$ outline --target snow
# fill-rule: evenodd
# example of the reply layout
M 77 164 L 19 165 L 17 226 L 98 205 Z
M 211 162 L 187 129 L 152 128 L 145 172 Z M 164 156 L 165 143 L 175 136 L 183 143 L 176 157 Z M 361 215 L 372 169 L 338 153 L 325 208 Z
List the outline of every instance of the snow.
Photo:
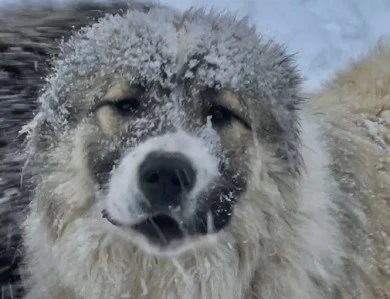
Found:
M 193 6 L 197 7 L 201 6 L 214 7 L 220 10 L 227 10 L 231 12 L 235 12 L 240 16 L 248 16 L 250 22 L 256 25 L 258 31 L 266 38 L 272 38 L 281 43 L 286 44 L 290 53 L 297 53 L 297 61 L 305 80 L 304 87 L 308 90 L 316 89 L 337 70 L 343 67 L 352 59 L 357 57 L 374 46 L 378 39 L 382 36 L 390 33 L 390 0 L 384 0 L 249 0 L 160 0 L 160 3 L 170 5 L 179 9 L 183 10 Z M 381 134 L 382 125 L 366 119 L 365 125 L 369 133 L 376 142 L 383 146 L 385 142 Z M 47 0 L 0 0 L 0 13 L 2 6 L 21 3 L 42 2 Z M 5 197 L 0 198 L 0 205 L 7 203 L 18 189 L 10 189 L 5 193 Z M 204 139 L 212 143 L 215 136 L 205 134 Z M 142 291 L 147 295 L 147 289 L 144 281 L 142 281 Z M 69 0 L 53 0 L 52 2 L 62 3 L 69 2 Z M 385 117 L 390 118 L 388 111 Z M 179 263 L 177 267 L 181 270 Z M 183 275 L 187 275 L 183 270 Z
M 382 134 L 381 134 L 383 130 L 383 126 L 381 123 L 375 122 L 367 119 L 365 120 L 364 121 L 364 125 L 366 128 L 368 133 L 375 142 L 379 143 L 382 147 L 386 148 L 386 142 L 383 138 Z
M 308 90 L 312 90 L 318 87 L 337 70 L 343 67 L 352 59 L 357 57 L 374 46 L 377 40 L 383 35 L 390 33 L 390 1 L 386 0 L 281 0 L 159 0 L 160 3 L 170 5 L 182 10 L 192 7 L 197 7 L 201 6 L 214 7 L 220 10 L 226 9 L 241 16 L 248 16 L 251 23 L 255 24 L 260 32 L 266 37 L 274 39 L 288 46 L 289 52 L 297 54 L 298 64 L 306 80 L 304 87 Z M 0 0 L 0 10 L 2 5 L 25 3 L 35 3 L 49 0 Z M 73 0 L 50 0 L 54 2 L 62 4 Z

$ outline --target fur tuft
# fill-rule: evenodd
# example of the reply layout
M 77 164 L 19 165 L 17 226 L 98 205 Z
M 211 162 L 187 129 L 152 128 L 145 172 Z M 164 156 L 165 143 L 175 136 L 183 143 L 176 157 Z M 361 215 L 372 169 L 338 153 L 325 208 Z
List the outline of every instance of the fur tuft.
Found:
M 6 87 L 0 91 L 0 117 L 7 120 L 4 137 L 0 136 L 0 150 L 6 158 L 0 174 L 6 178 L 2 188 L 0 243 L 1 258 L 8 267 L 0 269 L 1 298 L 17 298 L 36 299 L 179 298 L 242 299 L 267 298 L 290 299 L 387 299 L 390 295 L 389 217 L 390 145 L 390 106 L 389 102 L 390 62 L 389 46 L 382 42 L 376 49 L 341 72 L 318 93 L 303 96 L 300 91 L 301 80 L 292 56 L 281 46 L 272 42 L 264 42 L 254 28 L 228 14 L 202 10 L 192 10 L 182 13 L 158 5 L 116 2 L 116 4 L 83 4 L 38 10 L 30 7 L 0 15 L 0 65 L 0 84 Z M 200 136 L 209 129 L 218 137 L 218 148 L 224 148 L 235 175 L 244 177 L 239 194 L 234 199 L 231 222 L 217 233 L 208 233 L 186 250 L 166 255 L 154 251 L 146 252 L 134 233 L 116 227 L 101 217 L 101 207 L 108 199 L 99 183 L 106 176 L 112 178 L 121 157 L 109 159 L 116 156 L 129 157 L 154 137 L 165 134 L 178 123 L 199 143 L 205 141 Z M 95 113 L 110 94 L 130 93 L 128 85 L 140 87 L 158 104 L 143 120 L 125 127 L 123 119 L 108 109 Z M 236 110 L 236 115 L 227 128 L 209 128 L 201 115 L 201 103 L 216 100 Z M 24 121 L 32 118 L 31 109 L 36 112 L 35 117 L 21 132 L 26 135 L 26 157 L 16 158 L 14 152 L 24 140 L 11 141 Z M 20 190 L 18 183 L 19 170 L 26 158 L 26 185 Z M 20 220 L 24 220 L 24 249 L 20 244 Z M 10 116 L 5 103 L 13 108 Z M 162 104 L 175 103 L 174 109 Z M 39 96 L 38 110 L 34 101 Z

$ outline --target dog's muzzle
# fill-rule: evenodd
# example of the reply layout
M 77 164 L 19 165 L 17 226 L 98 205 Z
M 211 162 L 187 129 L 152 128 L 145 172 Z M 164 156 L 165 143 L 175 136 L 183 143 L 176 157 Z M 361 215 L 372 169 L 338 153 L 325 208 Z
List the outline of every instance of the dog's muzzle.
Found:
M 181 239 L 185 231 L 181 225 L 180 221 L 175 215 L 189 199 L 189 194 L 195 185 L 196 177 L 196 172 L 188 159 L 182 153 L 156 152 L 151 152 L 145 159 L 139 168 L 139 183 L 140 189 L 146 200 L 142 208 L 150 217 L 143 221 L 131 227 L 151 239 L 156 241 L 160 239 L 163 243 L 168 243 L 175 239 Z
M 225 199 L 231 195 L 230 184 L 220 184 L 221 178 L 217 167 L 218 161 L 205 147 L 200 139 L 181 133 L 177 133 L 150 139 L 124 155 L 117 168 L 113 170 L 105 203 L 105 210 L 102 215 L 113 224 L 119 227 L 128 228 L 142 236 L 151 244 L 161 249 L 173 244 L 177 244 L 196 239 L 204 235 L 216 233 L 216 229 L 221 229 L 231 216 L 231 203 Z

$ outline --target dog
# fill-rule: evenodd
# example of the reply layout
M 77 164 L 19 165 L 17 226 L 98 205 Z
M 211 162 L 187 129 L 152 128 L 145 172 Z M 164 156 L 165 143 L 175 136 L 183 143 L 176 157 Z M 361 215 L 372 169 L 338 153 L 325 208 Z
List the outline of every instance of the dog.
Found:
M 247 21 L 213 11 L 191 10 L 182 13 L 160 5 L 130 3 L 128 7 L 110 13 L 77 30 L 62 43 L 39 97 L 40 108 L 34 118 L 21 132 L 27 134 L 24 174 L 34 188 L 23 234 L 27 299 L 98 298 L 290 298 L 388 298 L 388 270 L 385 266 L 386 253 L 379 250 L 386 246 L 388 182 L 388 103 L 386 81 L 388 57 L 385 46 L 353 65 L 351 70 L 340 74 L 318 93 L 305 95 L 301 90 L 302 81 L 294 61 L 283 46 L 264 40 Z M 377 82 L 370 81 L 376 73 Z

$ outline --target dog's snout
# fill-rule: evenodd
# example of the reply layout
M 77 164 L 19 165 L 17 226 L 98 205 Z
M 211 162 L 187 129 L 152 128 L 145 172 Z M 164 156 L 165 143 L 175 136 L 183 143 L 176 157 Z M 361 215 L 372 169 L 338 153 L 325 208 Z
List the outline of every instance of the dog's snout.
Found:
M 179 206 L 181 201 L 185 196 L 194 186 L 196 178 L 196 173 L 190 161 L 182 153 L 158 152 L 151 152 L 146 158 L 139 168 L 139 178 L 140 188 L 149 202 L 151 206 L 157 206 L 161 208 L 165 208 L 169 206 Z

